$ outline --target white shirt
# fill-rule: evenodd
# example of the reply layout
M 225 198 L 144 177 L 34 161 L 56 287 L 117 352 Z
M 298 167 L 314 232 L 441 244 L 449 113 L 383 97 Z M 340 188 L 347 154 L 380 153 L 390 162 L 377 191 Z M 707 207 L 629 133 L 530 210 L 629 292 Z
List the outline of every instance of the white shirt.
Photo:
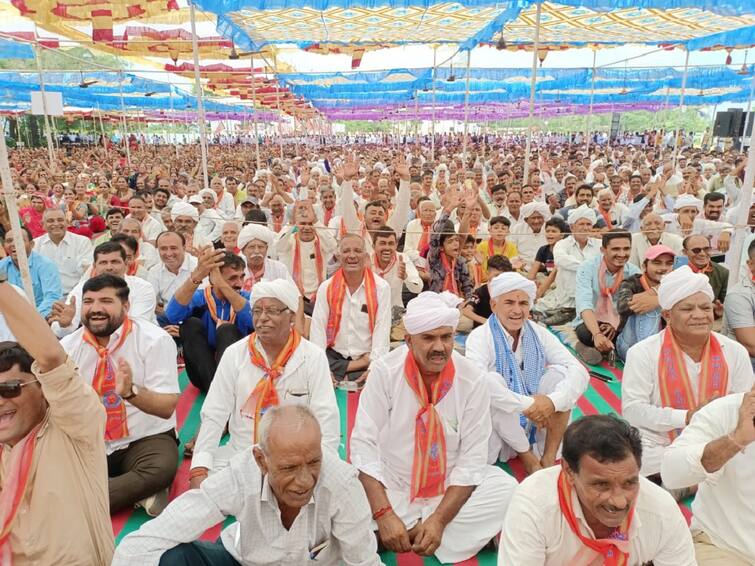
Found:
M 600 255 L 601 242 L 593 238 L 588 238 L 584 248 L 580 247 L 572 235 L 555 243 L 553 251 L 554 257 L 554 264 L 557 269 L 555 281 L 556 304 L 566 307 L 574 308 L 576 291 L 576 272 L 578 267 L 587 259 L 596 255 Z
M 557 412 L 565 412 L 572 409 L 589 384 L 589 375 L 583 366 L 567 349 L 556 336 L 538 324 L 531 324 L 543 347 L 546 367 L 554 365 L 561 366 L 568 377 L 560 381 L 555 391 L 547 395 L 552 401 Z M 485 372 L 496 372 L 496 357 L 493 337 L 489 319 L 484 324 L 474 329 L 467 338 L 465 356 Z M 505 380 L 500 374 L 495 374 L 498 378 L 491 386 L 491 400 L 495 407 L 508 412 L 520 412 L 529 408 L 534 401 L 533 397 L 519 394 L 509 389 Z M 518 347 L 513 353 L 520 366 L 529 362 L 523 358 L 522 348 Z M 504 327 L 504 335 L 508 342 L 510 348 L 513 348 L 513 339 Z M 521 347 L 521 335 L 519 345 Z
M 561 466 L 553 466 L 533 473 L 520 484 L 509 505 L 504 522 L 498 556 L 498 566 L 588 566 L 595 563 L 600 564 L 599 554 L 585 546 L 573 532 L 560 509 L 557 486 Z M 630 543 L 628 564 L 634 566 L 651 562 L 656 566 L 697 566 L 693 544 L 684 518 L 672 496 L 662 488 L 641 477 L 639 494 L 636 499 L 634 515 L 628 534 Z M 573 510 L 584 536 L 595 537 L 585 519 L 576 491 L 572 491 Z
M 0 342 L 10 341 L 15 342 L 16 338 L 10 329 L 4 316 L 0 311 Z M 28 303 L 28 298 L 23 290 L 19 287 L 15 285 L 8 283 L 20 296 L 24 297 Z
M 144 240 L 139 240 L 138 244 L 139 246 L 139 260 L 142 261 L 144 268 L 148 270 L 159 263 L 160 263 L 159 255 L 154 245 Z
M 131 332 L 122 346 L 111 355 L 115 365 L 122 359 L 128 362 L 132 370 L 133 382 L 137 387 L 158 393 L 180 394 L 177 372 L 176 359 L 177 352 L 175 343 L 171 336 L 158 326 L 142 320 L 134 320 Z M 106 442 L 107 453 L 111 454 L 135 441 L 143 438 L 175 429 L 176 425 L 175 411 L 168 420 L 145 413 L 125 400 L 129 434 L 126 438 Z M 62 339 L 60 344 L 80 369 L 79 373 L 85 381 L 92 382 L 98 361 L 96 349 L 83 340 L 84 327 Z M 123 325 L 110 336 L 110 347 L 117 343 L 123 331 Z
M 236 211 L 235 199 L 233 195 L 227 191 L 224 191 L 221 199 L 217 202 L 215 210 L 219 213 L 219 215 L 226 219 L 233 219 Z
M 381 482 L 389 489 L 410 491 L 415 442 L 415 424 L 419 403 L 415 393 L 409 386 L 404 375 L 404 366 L 408 350 L 407 345 L 402 345 L 371 365 L 369 378 L 361 396 L 350 445 L 352 462 L 359 470 Z M 436 406 L 443 425 L 446 447 L 446 486 L 472 486 L 481 484 L 486 474 L 488 441 L 491 431 L 489 394 L 478 368 L 455 351 L 451 354 L 455 369 L 453 385 L 450 390 Z
M 412 220 L 407 224 L 403 250 L 404 254 L 414 262 L 418 260 L 420 256 L 420 251 L 417 249 L 422 236 L 422 221 L 418 218 L 413 220 Z M 432 224 L 430 228 L 432 229 Z
M 332 348 L 346 358 L 355 359 L 368 352 L 372 362 L 388 352 L 391 323 L 391 290 L 389 284 L 377 275 L 374 276 L 377 299 L 377 310 L 374 331 L 370 331 L 369 318 L 366 306 L 366 294 L 363 279 L 355 293 L 351 294 L 347 285 L 344 297 L 340 325 Z M 326 330 L 330 308 L 327 299 L 327 290 L 333 279 L 328 279 L 321 284 L 318 289 L 310 327 L 310 341 L 324 349 L 328 348 Z
M 517 247 L 518 255 L 528 268 L 533 264 L 539 248 L 547 243 L 545 235 L 544 223 L 539 233 L 535 234 L 532 229 L 524 220 L 521 221 L 512 226 L 508 239 L 514 243 Z
M 147 280 L 153 287 L 156 297 L 157 303 L 164 305 L 168 304 L 179 287 L 191 276 L 191 272 L 196 268 L 198 261 L 196 257 L 186 253 L 183 261 L 176 274 L 173 273 L 166 268 L 165 264 L 161 262 L 149 269 Z
M 293 282 L 293 279 L 290 273 L 284 264 L 279 261 L 268 258 L 265 258 L 264 263 L 264 272 L 261 278 L 254 283 L 261 281 L 273 281 L 279 279 L 284 279 Z M 249 278 L 251 274 L 250 270 L 247 265 L 245 272 L 245 279 Z M 246 263 L 246 258 L 244 258 L 244 259 Z
M 423 283 L 414 264 L 405 253 L 397 253 L 396 260 L 387 272 L 380 274 L 381 268 L 375 263 L 373 257 L 373 272 L 379 275 L 390 285 L 392 305 L 396 307 L 403 307 L 402 293 L 405 284 L 409 292 L 417 294 L 421 292 L 423 287 Z M 403 260 L 406 270 L 406 277 L 402 280 L 399 276 L 399 257 Z
M 716 399 L 697 412 L 690 423 L 665 452 L 661 470 L 664 484 L 673 489 L 698 484 L 698 490 L 692 505 L 693 517 L 691 527 L 693 532 L 704 531 L 715 545 L 740 554 L 745 561 L 755 564 L 755 445 L 751 444 L 726 463 L 721 469 L 714 473 L 708 473 L 700 461 L 707 444 L 734 431 L 738 421 L 738 414 L 744 395 L 740 393 Z
M 144 219 L 140 221 L 130 214 L 125 218 L 131 218 L 137 220 L 141 225 L 143 239 L 148 242 L 154 242 L 162 231 L 165 231 L 165 226 L 163 225 L 161 220 L 158 220 L 149 214 L 146 214 Z
M 252 448 L 254 441 L 254 418 L 242 415 L 241 410 L 255 387 L 266 375 L 262 369 L 252 364 L 247 339 L 243 338 L 226 349 L 221 359 L 201 410 L 201 425 L 192 460 L 192 467 L 204 467 L 215 470 L 214 457 L 227 422 L 230 435 L 229 444 L 233 453 Z M 336 451 L 340 442 L 340 418 L 332 383 L 328 362 L 323 350 L 303 338 L 286 365 L 283 373 L 276 381 L 276 390 L 281 404 L 299 404 L 308 406 L 318 419 L 321 428 L 323 445 Z M 269 364 L 269 359 L 258 339 L 255 345 Z
M 308 242 L 300 241 L 301 275 L 304 294 L 308 297 L 316 293 L 320 283 L 318 276 L 315 249 L 315 241 Z M 279 235 L 274 246 L 279 259 L 292 275 L 294 271 L 293 266 L 295 251 L 295 239 L 293 229 L 288 229 Z M 322 257 L 322 271 L 319 276 L 324 280 L 326 276 L 326 267 L 338 245 L 333 232 L 316 224 L 317 233 Z
M 285 529 L 281 522 L 279 506 L 267 480 L 256 463 L 250 449 L 233 457 L 228 468 L 207 478 L 199 489 L 189 490 L 176 499 L 156 518 L 145 523 L 138 531 L 127 536 L 118 546 L 112 566 L 157 566 L 164 552 L 180 544 L 195 541 L 209 528 L 232 516 L 238 520 L 222 530 L 221 538 L 224 548 L 243 566 L 301 566 L 305 564 L 364 566 L 380 566 L 382 562 L 377 554 L 376 539 L 370 528 L 370 507 L 355 469 L 328 451 L 323 451 L 320 473 L 312 499 L 300 511 L 289 530 Z M 310 560 L 310 551 L 325 542 L 327 544 L 314 560 Z
M 87 238 L 67 231 L 60 243 L 56 244 L 51 240 L 49 234 L 45 234 L 34 239 L 34 247 L 35 251 L 53 261 L 57 266 L 60 273 L 62 293 L 68 293 L 76 286 L 87 268 L 93 261 L 93 249 L 91 241 Z
M 632 245 L 630 258 L 629 262 L 637 266 L 642 266 L 644 261 L 644 257 L 647 250 L 652 245 L 645 234 L 638 232 L 632 235 Z M 657 245 L 665 245 L 672 249 L 676 255 L 681 255 L 683 246 L 683 238 L 677 234 L 667 232 L 663 232 L 661 235 Z
M 133 319 L 142 319 L 151 323 L 156 323 L 155 311 L 156 305 L 156 296 L 154 288 L 150 283 L 139 277 L 126 275 L 124 278 L 129 288 L 129 317 Z M 75 306 L 76 312 L 69 326 L 63 327 L 56 321 L 51 326 L 52 331 L 60 338 L 73 332 L 80 326 L 81 309 L 83 293 L 83 287 L 86 281 L 82 281 L 69 293 L 66 299 L 66 304 L 70 304 L 72 299 L 76 300 Z
M 621 395 L 622 401 L 622 414 L 628 422 L 639 429 L 642 435 L 643 445 L 650 446 L 666 446 L 670 444 L 669 431 L 685 428 L 686 410 L 662 406 L 659 383 L 658 366 L 663 338 L 668 328 L 635 344 L 628 351 L 623 374 Z M 713 333 L 719 342 L 728 366 L 728 392 L 736 392 L 749 391 L 753 381 L 753 373 L 748 352 L 742 345 L 721 334 Z M 686 353 L 682 354 L 693 394 L 697 397 L 699 375 L 701 370 L 701 363 L 696 363 Z M 657 473 L 660 469 L 660 460 L 653 462 L 644 462 L 643 473 Z
M 225 220 L 215 209 L 205 209 L 200 215 L 198 223 L 195 229 L 195 236 L 198 236 L 200 241 L 215 242 L 220 238 L 222 231 L 222 226 Z M 196 240 L 194 243 L 195 247 L 200 244 Z

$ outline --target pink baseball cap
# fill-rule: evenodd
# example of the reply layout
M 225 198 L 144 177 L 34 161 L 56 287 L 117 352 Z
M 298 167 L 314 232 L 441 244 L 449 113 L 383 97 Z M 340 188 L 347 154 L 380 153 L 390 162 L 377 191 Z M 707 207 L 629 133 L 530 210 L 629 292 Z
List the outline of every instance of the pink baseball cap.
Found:
M 677 254 L 669 247 L 665 245 L 659 244 L 649 247 L 645 253 L 644 258 L 646 260 L 654 260 L 662 255 L 670 255 L 673 257 Z

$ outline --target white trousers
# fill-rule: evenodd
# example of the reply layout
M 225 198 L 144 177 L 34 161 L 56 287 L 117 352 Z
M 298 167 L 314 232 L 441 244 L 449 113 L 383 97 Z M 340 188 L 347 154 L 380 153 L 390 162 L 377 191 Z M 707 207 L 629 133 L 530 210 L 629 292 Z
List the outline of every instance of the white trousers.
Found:
M 492 431 L 489 442 L 488 463 L 493 464 L 499 460 L 505 462 L 521 453 L 527 452 L 531 447 L 537 458 L 541 457 L 544 450 L 546 429 L 537 429 L 535 436 L 535 443 L 531 446 L 526 433 L 520 423 L 521 412 L 511 413 L 495 407 L 491 407 Z M 540 381 L 537 393 L 543 395 L 547 395 L 553 392 L 561 381 L 566 378 L 561 367 L 553 366 L 546 369 Z M 505 378 L 500 377 L 502 384 L 506 386 Z M 560 447 L 557 456 L 560 454 Z
M 456 516 L 445 528 L 442 537 L 441 543 L 434 555 L 441 563 L 455 563 L 464 561 L 474 556 L 495 536 L 501 531 L 504 517 L 510 500 L 518 484 L 515 479 L 499 468 L 490 466 L 482 483 L 478 485 Z M 387 495 L 393 509 L 409 530 L 421 520 L 427 519 L 435 510 L 442 500 L 442 496 L 426 499 L 410 500 L 410 492 L 388 488 Z M 377 526 L 373 523 L 373 529 L 377 531 Z

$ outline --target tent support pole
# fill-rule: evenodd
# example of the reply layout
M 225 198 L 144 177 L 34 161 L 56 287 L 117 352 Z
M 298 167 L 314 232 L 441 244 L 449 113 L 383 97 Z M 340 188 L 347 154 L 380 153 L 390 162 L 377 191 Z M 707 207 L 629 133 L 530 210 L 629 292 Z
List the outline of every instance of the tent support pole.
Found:
M 593 59 L 591 83 L 591 89 L 589 109 L 586 119 L 585 135 L 586 147 L 586 154 L 589 158 L 590 153 L 591 131 L 591 123 L 593 111 L 594 96 L 596 65 L 596 60 L 597 50 L 593 49 Z
M 688 49 L 686 52 L 684 69 L 683 74 L 681 88 L 679 103 L 679 121 L 677 121 L 677 126 L 674 131 L 675 138 L 674 143 L 673 170 L 676 171 L 676 167 L 677 165 L 680 141 L 680 125 L 682 117 L 681 113 L 682 113 L 684 106 L 684 101 L 688 72 L 688 68 L 690 51 Z
M 437 50 L 437 46 L 433 46 L 433 58 L 432 81 L 432 110 L 431 133 L 431 161 L 435 162 L 435 137 L 436 117 L 435 112 L 436 94 Z
M 469 103 L 470 81 L 471 50 L 471 48 L 467 53 L 466 76 L 466 83 L 464 105 L 464 119 L 463 142 L 463 162 L 465 168 L 467 165 L 468 127 L 468 109 Z
M 255 145 L 256 161 L 257 171 L 261 168 L 258 131 L 256 114 L 257 110 L 256 103 L 256 78 L 254 70 L 253 54 L 250 59 L 252 82 L 252 120 Z
M 40 85 L 40 90 L 42 97 L 42 104 L 44 119 L 44 126 L 45 134 L 48 150 L 48 156 L 50 164 L 50 169 L 54 172 L 56 168 L 55 163 L 54 147 L 52 138 L 50 120 L 47 105 L 44 76 L 41 65 L 40 50 L 38 42 L 35 46 L 35 59 Z M 35 38 L 36 36 L 36 25 L 35 27 Z
M 203 98 L 203 93 L 200 76 L 198 45 L 195 14 L 194 1 L 189 0 L 192 41 L 192 47 L 194 67 L 194 77 L 197 105 L 199 128 L 203 178 L 204 183 L 203 188 L 209 188 L 208 164 L 207 161 L 208 155 L 206 133 L 206 122 Z
M 131 167 L 131 160 L 130 147 L 128 138 L 127 125 L 125 114 L 125 107 L 123 95 L 122 83 L 123 79 L 123 75 L 122 71 L 119 71 L 119 90 L 121 106 L 122 129 L 123 142 L 125 148 L 128 166 Z
M 528 183 L 530 163 L 530 158 L 532 139 L 532 123 L 534 111 L 535 96 L 537 77 L 537 69 L 540 31 L 541 13 L 542 3 L 537 3 L 536 16 L 535 33 L 532 58 L 530 93 L 528 126 L 527 137 L 525 152 L 525 159 L 523 171 L 523 186 Z

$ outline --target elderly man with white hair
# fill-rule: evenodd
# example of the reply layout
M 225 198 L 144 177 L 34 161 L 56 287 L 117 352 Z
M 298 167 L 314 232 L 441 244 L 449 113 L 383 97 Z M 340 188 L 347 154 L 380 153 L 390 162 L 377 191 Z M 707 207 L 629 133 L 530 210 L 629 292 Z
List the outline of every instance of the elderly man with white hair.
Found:
M 197 207 L 199 217 L 196 232 L 209 242 L 216 242 L 220 237 L 223 224 L 225 220 L 215 208 L 216 198 L 215 192 L 210 189 L 202 189 L 197 195 L 191 196 L 188 200 L 189 204 Z
M 684 237 L 694 234 L 702 235 L 709 238 L 718 236 L 717 244 L 718 250 L 724 253 L 729 249 L 731 237 L 732 225 L 728 223 L 709 220 L 702 218 L 700 214 L 703 209 L 703 201 L 689 194 L 684 194 L 675 199 L 673 206 L 674 214 L 667 214 L 663 216 L 666 226 L 666 231 Z
M 528 320 L 530 311 L 536 295 L 536 284 L 516 272 L 498 274 L 489 284 L 493 315 L 484 324 L 471 332 L 466 343 L 466 357 L 489 374 L 488 384 L 491 391 L 491 413 L 493 430 L 489 445 L 488 463 L 494 463 L 500 457 L 504 462 L 518 454 L 528 473 L 554 464 L 572 409 L 587 387 L 589 378 L 586 370 L 556 337 L 546 329 Z
M 283 263 L 269 258 L 268 254 L 275 238 L 275 234 L 268 227 L 257 224 L 248 224 L 239 233 L 237 245 L 246 262 L 246 271 L 243 290 L 250 291 L 257 282 L 264 281 L 273 281 L 279 279 L 283 279 L 293 282 L 290 273 Z
M 425 556 L 434 555 L 442 563 L 457 563 L 471 558 L 498 532 L 516 481 L 498 468 L 487 465 L 488 439 L 491 433 L 489 396 L 484 377 L 476 366 L 454 351 L 454 334 L 459 320 L 458 297 L 450 293 L 424 292 L 408 303 L 404 321 L 407 333 L 406 343 L 373 363 L 369 380 L 361 396 L 351 441 L 351 460 L 357 468 L 373 513 L 373 526 L 385 548 L 395 552 L 413 552 Z
M 258 441 L 258 422 L 268 408 L 281 404 L 299 404 L 308 406 L 316 416 L 322 429 L 324 445 L 336 452 L 340 441 L 340 420 L 327 359 L 323 350 L 302 337 L 294 326 L 300 295 L 294 282 L 279 279 L 274 281 L 260 281 L 255 286 L 250 300 L 255 331 L 248 337 L 228 347 L 221 358 L 201 411 L 201 427 L 195 444 L 190 476 L 191 486 L 196 487 L 212 472 L 223 468 L 234 454 L 248 449 Z M 219 446 L 227 422 L 230 435 L 229 443 Z
M 537 252 L 546 242 L 544 223 L 551 217 L 550 208 L 546 203 L 533 201 L 522 206 L 521 211 L 521 219 L 512 226 L 509 238 L 517 247 L 519 257 L 525 264 L 525 268 L 529 269 L 535 259 Z
M 748 391 L 753 383 L 753 374 L 748 353 L 743 346 L 727 337 L 712 331 L 714 317 L 713 304 L 713 291 L 705 275 L 693 272 L 688 266 L 682 266 L 662 278 L 658 291 L 658 300 L 666 326 L 664 330 L 637 343 L 627 353 L 622 383 L 622 415 L 641 431 L 643 444 L 643 459 L 642 474 L 658 482 L 663 452 L 699 409 L 714 398 L 733 392 Z
M 628 210 L 627 206 L 616 201 L 616 196 L 611 188 L 603 188 L 597 192 L 596 198 L 598 203 L 596 209 L 599 216 L 597 223 L 599 228 L 611 229 L 617 227 L 622 227 L 628 215 Z

